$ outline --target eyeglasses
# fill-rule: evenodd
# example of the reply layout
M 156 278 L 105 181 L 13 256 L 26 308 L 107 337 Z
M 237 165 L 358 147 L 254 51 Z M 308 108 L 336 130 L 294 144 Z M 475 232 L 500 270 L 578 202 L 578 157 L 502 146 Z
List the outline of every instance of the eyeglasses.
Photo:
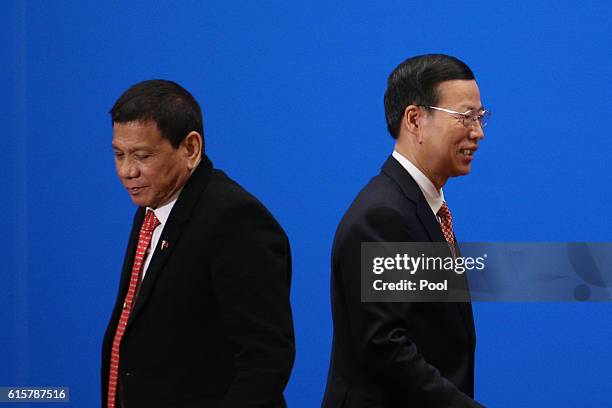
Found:
M 491 115 L 490 111 L 483 109 L 480 113 L 477 111 L 469 110 L 463 113 L 443 108 L 433 106 L 419 105 L 426 108 L 440 111 L 445 112 L 459 119 L 461 119 L 464 126 L 474 126 L 478 122 L 483 129 L 486 126 Z

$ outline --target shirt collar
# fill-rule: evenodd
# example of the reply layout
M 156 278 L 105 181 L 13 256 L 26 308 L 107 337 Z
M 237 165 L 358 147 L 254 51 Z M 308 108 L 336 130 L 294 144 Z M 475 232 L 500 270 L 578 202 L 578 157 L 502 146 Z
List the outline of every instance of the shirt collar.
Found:
M 147 206 L 147 210 L 152 210 L 162 226 L 165 225 L 169 217 L 171 211 L 178 198 L 178 195 L 177 198 L 176 198 L 168 203 L 156 209 L 153 209 Z
M 432 211 L 436 216 L 444 201 L 444 194 L 441 188 L 439 192 L 432 182 L 428 179 L 426 175 L 421 171 L 408 159 L 395 150 L 394 149 L 392 155 L 409 174 L 415 181 L 425 197 Z

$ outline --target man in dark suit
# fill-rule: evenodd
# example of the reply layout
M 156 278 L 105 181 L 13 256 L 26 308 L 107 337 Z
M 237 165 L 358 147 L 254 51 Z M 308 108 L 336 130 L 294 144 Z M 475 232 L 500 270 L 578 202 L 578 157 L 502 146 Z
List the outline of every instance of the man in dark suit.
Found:
M 396 141 L 395 150 L 382 167 L 380 174 L 373 178 L 358 195 L 344 216 L 337 230 L 333 246 L 331 287 L 334 334 L 329 376 L 323 404 L 323 408 L 408 407 L 483 407 L 473 399 L 473 382 L 475 334 L 470 303 L 361 302 L 360 280 L 361 243 L 366 242 L 448 242 L 449 256 L 456 253 L 452 222 L 442 189 L 448 178 L 468 174 L 478 143 L 484 136 L 482 128 L 489 115 L 482 105 L 473 73 L 462 61 L 445 55 L 426 55 L 407 59 L 391 73 L 384 99 L 388 130 Z
M 102 406 L 130 408 L 177 407 L 286 407 L 282 393 L 288 381 L 294 358 L 294 339 L 289 298 L 291 264 L 289 243 L 281 227 L 261 203 L 221 171 L 214 168 L 204 153 L 202 117 L 199 105 L 190 93 L 174 82 L 153 79 L 134 85 L 119 98 L 111 110 L 116 171 L 132 200 L 138 206 L 125 256 L 117 300 L 104 338 L 102 357 Z

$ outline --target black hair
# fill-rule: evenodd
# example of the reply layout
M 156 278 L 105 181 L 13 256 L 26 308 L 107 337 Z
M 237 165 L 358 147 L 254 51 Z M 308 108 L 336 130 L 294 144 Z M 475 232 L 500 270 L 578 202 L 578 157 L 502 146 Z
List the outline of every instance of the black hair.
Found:
M 117 100 L 109 112 L 113 123 L 125 123 L 135 121 L 145 122 L 150 121 L 155 122 L 162 136 L 169 140 L 175 150 L 191 131 L 197 132 L 204 138 L 201 108 L 195 98 L 185 89 L 171 80 L 148 80 L 135 84 L 125 91 Z
M 384 105 L 388 131 L 394 139 L 397 139 L 403 116 L 407 106 L 412 105 L 435 106 L 438 102 L 439 97 L 438 90 L 438 85 L 442 82 L 450 80 L 475 80 L 474 74 L 468 66 L 457 58 L 442 54 L 428 54 L 409 58 L 396 67 L 389 76 L 384 97 Z

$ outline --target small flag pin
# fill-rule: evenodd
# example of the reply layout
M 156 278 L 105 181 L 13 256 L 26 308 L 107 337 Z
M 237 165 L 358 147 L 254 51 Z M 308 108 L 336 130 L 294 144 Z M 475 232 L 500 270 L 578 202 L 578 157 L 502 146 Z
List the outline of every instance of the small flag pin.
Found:
M 162 251 L 168 248 L 169 246 L 169 245 L 168 241 L 164 240 L 163 240 L 161 244 L 161 249 Z

